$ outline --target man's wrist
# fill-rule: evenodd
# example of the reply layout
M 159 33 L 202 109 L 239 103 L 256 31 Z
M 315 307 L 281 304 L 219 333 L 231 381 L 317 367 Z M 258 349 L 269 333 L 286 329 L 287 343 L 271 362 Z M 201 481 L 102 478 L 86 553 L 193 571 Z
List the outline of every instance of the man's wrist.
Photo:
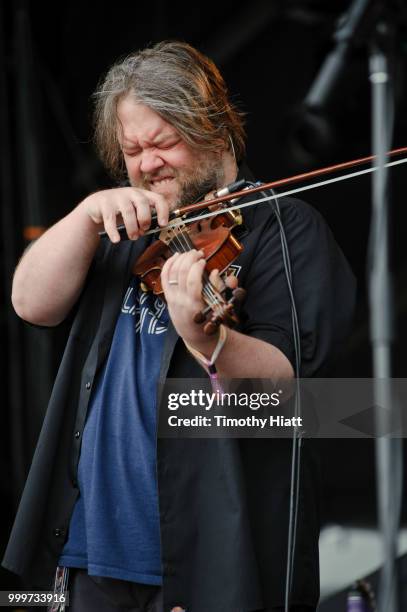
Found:
M 94 220 L 90 217 L 86 209 L 84 204 L 85 200 L 82 200 L 71 212 L 71 216 L 76 219 L 80 226 L 82 232 L 86 234 L 90 241 L 91 239 L 93 243 L 98 243 L 100 239 L 99 235 L 99 231 L 103 228 L 103 224 L 96 224 Z

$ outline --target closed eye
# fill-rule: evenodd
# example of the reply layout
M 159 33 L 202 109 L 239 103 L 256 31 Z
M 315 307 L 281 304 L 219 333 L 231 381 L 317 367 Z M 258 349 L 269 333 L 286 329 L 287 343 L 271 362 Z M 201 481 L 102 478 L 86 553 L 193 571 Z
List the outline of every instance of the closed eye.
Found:
M 128 157 L 134 157 L 140 154 L 141 153 L 141 149 L 138 149 L 134 150 L 123 150 L 123 154 Z
M 154 149 L 155 148 L 161 150 L 167 150 L 172 148 L 179 144 L 182 139 L 178 138 L 176 140 L 166 141 L 159 143 L 148 148 Z M 123 153 L 126 157 L 135 157 L 143 151 L 140 147 L 136 149 L 122 149 Z
M 174 140 L 167 142 L 169 141 L 157 145 L 157 148 L 167 150 L 165 149 L 169 149 L 177 145 L 180 141 L 179 137 L 178 139 Z

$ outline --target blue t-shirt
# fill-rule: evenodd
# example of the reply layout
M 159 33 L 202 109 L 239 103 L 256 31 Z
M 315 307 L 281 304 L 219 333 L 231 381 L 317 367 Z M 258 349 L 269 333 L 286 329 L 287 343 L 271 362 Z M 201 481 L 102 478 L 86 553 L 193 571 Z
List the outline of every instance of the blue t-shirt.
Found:
M 86 568 L 89 574 L 157 585 L 162 583 L 158 500 L 156 470 L 156 387 L 158 380 L 163 343 L 168 324 L 168 313 L 165 302 L 149 293 L 143 293 L 139 288 L 137 279 L 133 278 L 125 296 L 116 326 L 109 356 L 98 378 L 91 400 L 84 432 L 78 471 L 79 496 L 71 519 L 68 538 L 59 561 L 60 566 Z

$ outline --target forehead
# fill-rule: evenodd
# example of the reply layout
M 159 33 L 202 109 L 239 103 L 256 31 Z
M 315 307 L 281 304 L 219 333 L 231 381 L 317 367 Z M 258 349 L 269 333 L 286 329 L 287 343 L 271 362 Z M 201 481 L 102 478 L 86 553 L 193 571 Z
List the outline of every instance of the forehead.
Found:
M 133 142 L 150 142 L 154 140 L 177 133 L 175 128 L 154 111 L 145 105 L 136 101 L 130 97 L 125 97 L 119 101 L 117 107 L 118 129 L 118 138 L 120 143 Z

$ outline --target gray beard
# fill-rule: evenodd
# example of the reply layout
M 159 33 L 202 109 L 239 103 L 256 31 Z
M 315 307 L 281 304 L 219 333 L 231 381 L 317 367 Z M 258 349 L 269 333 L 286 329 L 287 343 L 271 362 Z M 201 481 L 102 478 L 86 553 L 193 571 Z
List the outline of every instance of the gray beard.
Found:
M 209 174 L 205 177 L 194 180 L 190 180 L 189 182 L 182 186 L 180 195 L 176 204 L 176 208 L 199 201 L 204 199 L 205 195 L 210 192 L 215 190 L 222 185 L 224 176 L 223 169 L 219 167 L 212 167 Z

